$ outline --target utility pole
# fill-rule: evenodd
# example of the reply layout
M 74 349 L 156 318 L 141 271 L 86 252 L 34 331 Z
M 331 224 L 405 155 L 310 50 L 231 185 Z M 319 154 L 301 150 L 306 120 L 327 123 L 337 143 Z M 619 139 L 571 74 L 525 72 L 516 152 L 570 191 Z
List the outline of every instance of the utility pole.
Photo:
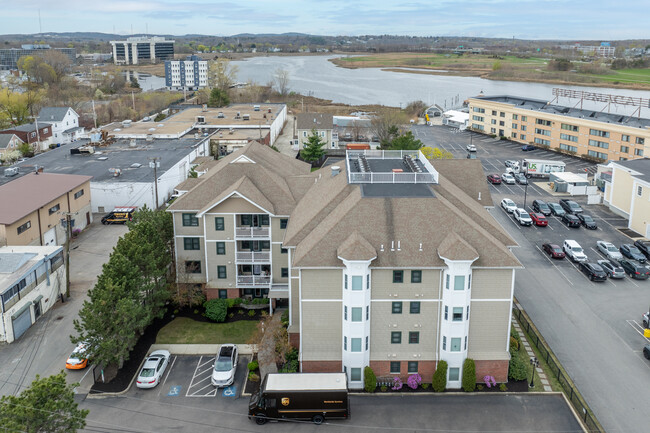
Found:
M 70 296 L 70 251 L 71 229 L 71 212 L 62 211 L 61 214 L 65 216 L 66 228 L 66 249 L 65 257 L 66 277 L 66 297 L 69 298 Z
M 154 172 L 154 182 L 155 198 L 155 202 L 154 209 L 155 211 L 158 207 L 158 196 L 157 175 L 157 169 L 160 165 L 159 160 L 161 159 L 158 157 L 151 157 L 153 158 L 149 158 L 151 162 L 149 164 L 150 167 L 153 168 Z

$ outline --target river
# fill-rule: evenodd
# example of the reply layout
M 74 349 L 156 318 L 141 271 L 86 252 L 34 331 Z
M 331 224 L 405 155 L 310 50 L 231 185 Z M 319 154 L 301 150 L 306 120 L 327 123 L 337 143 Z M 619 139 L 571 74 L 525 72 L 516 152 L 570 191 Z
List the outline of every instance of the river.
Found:
M 594 92 L 645 98 L 650 98 L 650 91 L 538 83 L 489 80 L 475 77 L 467 77 L 405 73 L 386 71 L 376 68 L 351 69 L 338 67 L 326 59 L 334 56 L 270 56 L 266 57 L 255 57 L 241 61 L 232 61 L 239 68 L 236 81 L 263 84 L 270 83 L 277 68 L 289 71 L 289 84 L 290 90 L 306 95 L 311 95 L 336 102 L 356 105 L 371 104 L 378 104 L 390 106 L 403 106 L 411 101 L 422 100 L 429 104 L 437 103 L 445 108 L 456 106 L 456 101 L 462 101 L 483 92 L 486 96 L 503 95 L 518 96 L 549 101 L 553 100 L 552 89 L 557 87 Z M 611 105 L 611 113 L 630 114 L 635 108 Z M 607 109 L 605 104 L 584 101 L 584 108 L 598 110 Z M 574 99 L 562 98 L 555 102 L 561 105 L 574 106 L 580 102 Z M 650 117 L 650 110 L 646 109 L 641 112 L 644 117 Z

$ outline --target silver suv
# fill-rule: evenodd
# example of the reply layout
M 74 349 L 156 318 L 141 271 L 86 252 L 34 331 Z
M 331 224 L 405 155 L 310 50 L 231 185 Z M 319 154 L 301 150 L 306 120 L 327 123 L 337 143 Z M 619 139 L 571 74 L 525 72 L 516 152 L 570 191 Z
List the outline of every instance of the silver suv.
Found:
M 233 384 L 238 361 L 238 347 L 234 344 L 223 344 L 216 355 L 211 381 L 212 385 L 219 387 L 225 387 Z

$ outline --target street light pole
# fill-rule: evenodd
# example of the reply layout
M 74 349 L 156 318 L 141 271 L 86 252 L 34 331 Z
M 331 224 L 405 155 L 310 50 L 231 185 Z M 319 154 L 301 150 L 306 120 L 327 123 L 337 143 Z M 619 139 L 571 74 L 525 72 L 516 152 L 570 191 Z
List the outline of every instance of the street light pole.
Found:
M 528 181 L 527 179 L 525 186 L 524 204 L 523 206 L 524 210 L 526 208 L 527 194 Z
M 535 369 L 539 366 L 539 362 L 537 358 L 535 357 L 534 357 L 530 359 L 530 363 L 533 367 L 533 369 L 531 379 L 529 386 L 530 388 L 534 388 L 536 386 L 534 385 Z

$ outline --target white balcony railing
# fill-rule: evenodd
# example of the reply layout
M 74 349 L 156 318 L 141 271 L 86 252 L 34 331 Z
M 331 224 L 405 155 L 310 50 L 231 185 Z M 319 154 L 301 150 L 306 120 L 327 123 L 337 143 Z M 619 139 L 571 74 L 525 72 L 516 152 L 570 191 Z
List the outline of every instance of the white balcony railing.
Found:
M 237 237 L 244 238 L 269 237 L 270 231 L 268 226 L 258 227 L 251 227 L 245 226 L 247 227 L 236 227 L 235 233 Z
M 236 262 L 254 263 L 258 262 L 265 263 L 270 263 L 270 252 L 266 251 L 256 252 L 246 251 L 248 252 L 236 252 Z
M 247 286 L 251 286 L 268 287 L 271 281 L 271 276 L 247 275 L 237 275 L 237 285 Z
M 389 173 L 369 172 L 349 172 L 349 183 L 411 183 L 409 184 L 417 183 L 435 183 L 435 177 L 430 173 L 417 173 L 411 172 L 395 173 L 387 172 Z

